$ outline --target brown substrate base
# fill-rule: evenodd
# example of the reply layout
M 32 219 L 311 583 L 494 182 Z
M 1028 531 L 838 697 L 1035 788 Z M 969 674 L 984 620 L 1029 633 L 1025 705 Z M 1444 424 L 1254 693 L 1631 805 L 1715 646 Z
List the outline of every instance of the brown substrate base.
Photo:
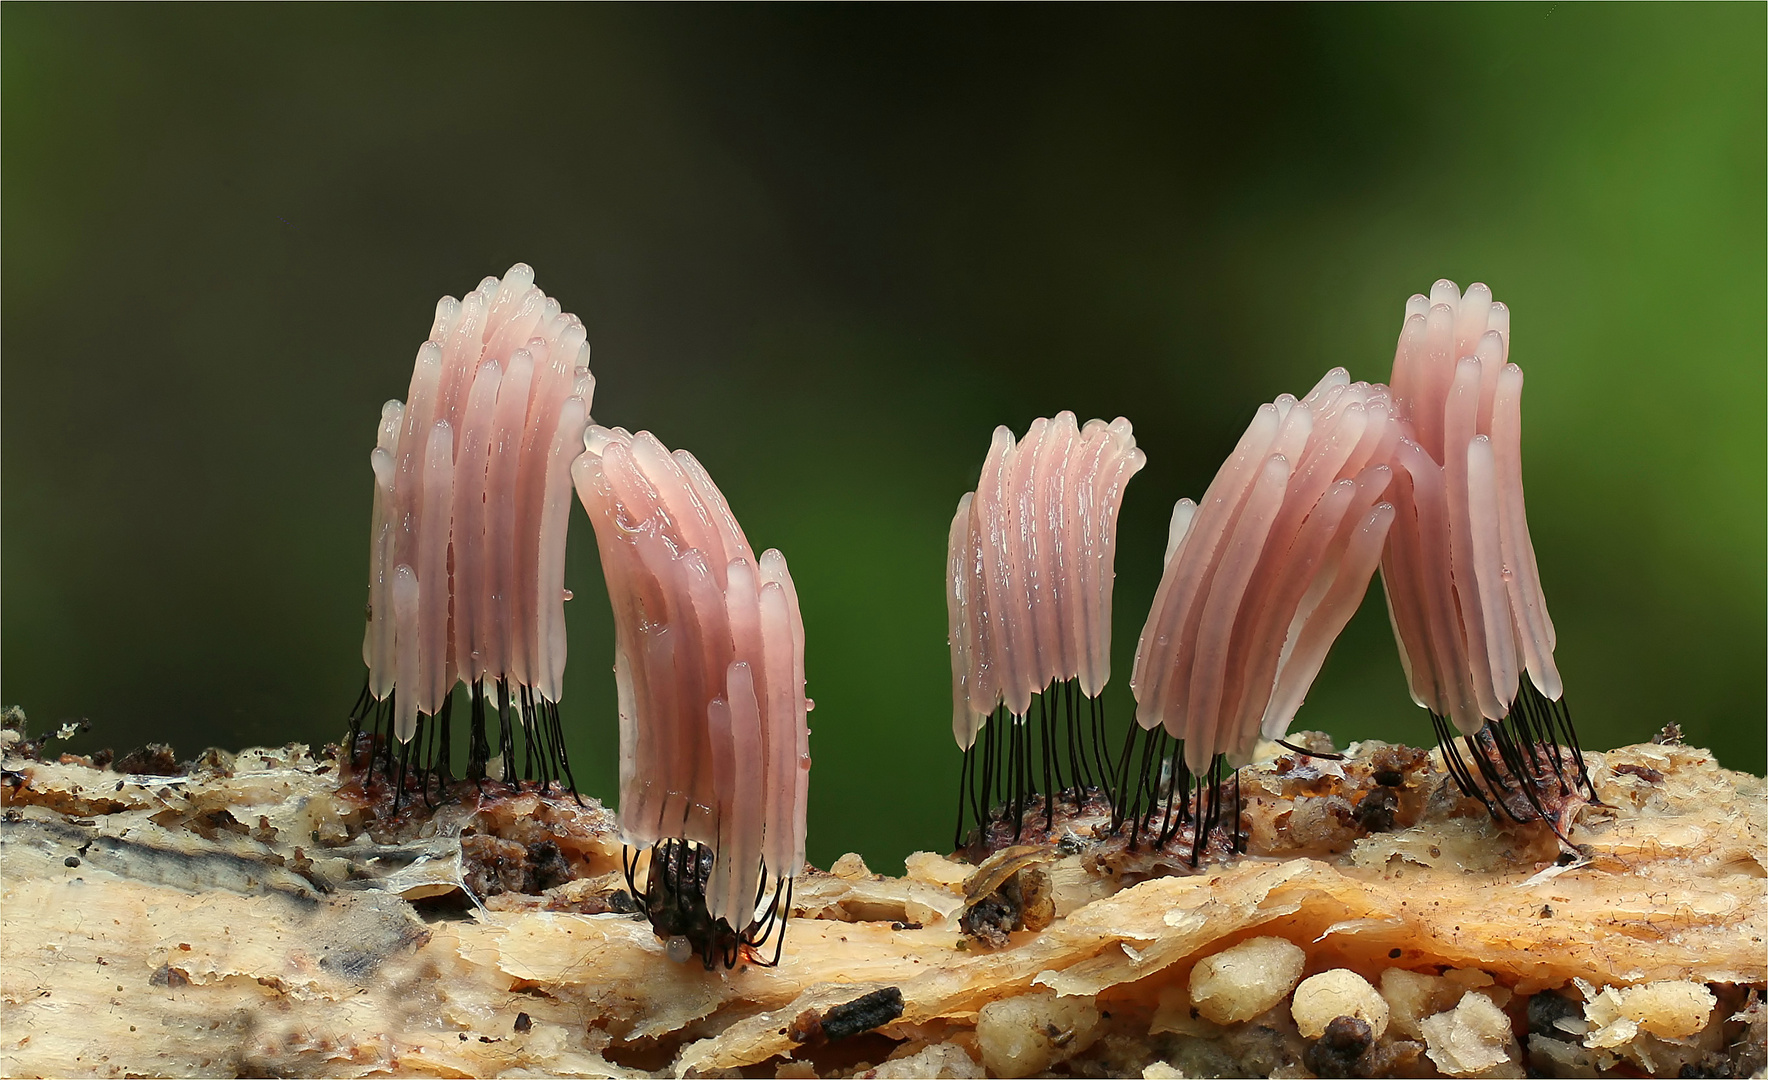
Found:
M 208 754 L 179 775 L 124 774 L 39 751 L 8 730 L 0 850 L 0 1067 L 8 1076 L 297 1075 L 1192 1076 L 1752 1075 L 1763 1069 L 1763 983 L 1768 980 L 1768 795 L 1760 778 L 1720 769 L 1705 750 L 1648 744 L 1586 755 L 1601 805 L 1567 806 L 1571 852 L 1542 824 L 1501 827 L 1452 787 L 1433 753 L 1365 743 L 1342 762 L 1287 753 L 1250 768 L 1241 780 L 1247 854 L 1212 848 L 1194 873 L 1187 838 L 1158 853 L 1101 835 L 1099 805 L 1029 811 L 1018 845 L 976 865 L 932 853 L 910 857 L 905 877 L 874 876 L 855 855 L 800 876 L 781 965 L 714 971 L 675 962 L 630 907 L 610 815 L 592 800 L 461 784 L 392 813 L 384 784 L 340 783 L 336 759 L 298 747 Z

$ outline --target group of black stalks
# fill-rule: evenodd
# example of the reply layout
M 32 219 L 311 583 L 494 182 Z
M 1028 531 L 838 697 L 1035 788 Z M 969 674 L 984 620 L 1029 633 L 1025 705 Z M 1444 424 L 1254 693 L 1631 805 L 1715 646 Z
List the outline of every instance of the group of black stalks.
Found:
M 1109 736 L 1102 697 L 1087 697 L 1074 679 L 1050 683 L 1021 716 L 997 707 L 962 758 L 954 848 L 979 854 L 1019 841 L 1031 830 L 1034 840 L 1048 840 L 1060 817 L 1108 812 L 1110 835 L 1124 836 L 1128 848 L 1182 852 L 1194 868 L 1209 850 L 1243 853 L 1239 771 L 1229 768 L 1224 755 L 1216 755 L 1202 774 L 1193 774 L 1185 759 L 1183 740 L 1170 737 L 1161 726 L 1145 731 L 1129 722 L 1120 742 Z M 1553 804 L 1579 789 L 1590 801 L 1597 801 L 1565 700 L 1549 701 L 1525 677 L 1505 719 L 1487 722 L 1464 744 L 1447 717 L 1430 714 L 1446 768 L 1462 792 L 1482 803 L 1495 819 L 1517 822 L 1543 821 L 1565 841 Z M 1278 744 L 1300 755 L 1335 758 L 1342 755 L 1317 753 L 1278 739 Z
M 570 765 L 557 705 L 503 679 L 488 685 L 481 680 L 470 685 L 464 776 L 452 772 L 454 694 L 450 694 L 434 716 L 419 711 L 412 739 L 401 743 L 396 737 L 397 688 L 378 701 L 365 683 L 349 715 L 349 773 L 367 792 L 382 784 L 390 794 L 391 815 L 419 801 L 432 810 L 449 798 L 459 782 L 470 782 L 477 794 L 516 794 L 532 784 L 543 794 L 568 794 L 582 804 Z M 629 896 L 678 961 L 697 954 L 708 971 L 719 964 L 733 968 L 741 957 L 761 966 L 776 966 L 783 947 L 784 928 L 792 897 L 792 877 L 761 875 L 752 924 L 739 930 L 710 915 L 705 894 L 716 861 L 711 847 L 671 838 L 652 845 L 644 887 L 639 886 L 642 853 L 629 850 L 622 855 Z
M 569 763 L 557 704 L 543 700 L 529 688 L 500 679 L 491 684 L 489 697 L 484 679 L 470 684 L 465 780 L 472 781 L 482 794 L 488 781 L 516 791 L 524 781 L 537 782 L 545 793 L 555 785 L 581 801 Z M 421 798 L 427 807 L 434 808 L 456 779 L 451 772 L 454 693 L 449 694 L 435 716 L 419 712 L 413 737 L 404 743 L 395 738 L 397 688 L 377 701 L 366 680 L 349 717 L 350 760 L 353 774 L 368 780 L 378 774 L 392 787 L 392 810 L 395 815 L 408 799 Z
M 1110 834 L 1124 836 L 1128 847 L 1181 853 L 1194 868 L 1208 851 L 1244 852 L 1239 775 L 1219 754 L 1200 775 L 1186 765 L 1183 742 L 1158 727 L 1145 732 L 1131 721 L 1120 740 L 1110 735 L 1102 696 L 1087 697 L 1074 679 L 1050 683 L 1022 716 L 997 707 L 962 758 L 954 848 L 977 855 L 1025 839 L 1050 839 L 1060 816 L 1108 813 Z M 1496 820 L 1543 821 L 1561 832 L 1548 803 L 1579 788 L 1593 801 L 1595 796 L 1565 701 L 1548 701 L 1525 676 L 1509 714 L 1463 743 L 1446 717 L 1430 714 L 1446 767 L 1462 792 L 1480 801 Z M 741 931 L 708 914 L 705 896 L 715 857 L 709 848 L 691 841 L 666 840 L 652 847 L 645 887 L 638 888 L 639 853 L 629 853 L 625 869 L 631 896 L 659 935 L 706 965 L 777 964 L 791 901 L 791 878 L 774 880 L 771 903 L 758 894 L 756 921 Z M 464 779 L 484 795 L 488 785 L 512 793 L 530 784 L 578 797 L 556 705 L 502 681 L 470 686 Z M 451 727 L 453 694 L 434 717 L 419 713 L 414 736 L 403 744 L 394 737 L 395 697 L 376 700 L 365 685 L 350 716 L 350 773 L 364 781 L 390 784 L 394 814 L 411 799 L 433 808 L 453 790 Z M 1280 743 L 1298 754 L 1327 755 Z M 771 941 L 773 957 L 765 960 L 760 950 Z

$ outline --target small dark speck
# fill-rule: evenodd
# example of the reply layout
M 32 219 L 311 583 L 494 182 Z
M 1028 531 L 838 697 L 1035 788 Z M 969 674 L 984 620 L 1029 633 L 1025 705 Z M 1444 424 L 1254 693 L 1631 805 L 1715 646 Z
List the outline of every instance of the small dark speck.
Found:
M 1397 947 L 1390 950 L 1389 957 L 1393 959 L 1399 959 L 1403 954 L 1403 950 Z
M 1550 905 L 1544 904 L 1539 913 L 1539 917 L 1544 919 L 1553 917 L 1553 911 Z
M 71 868 L 75 868 L 81 866 L 81 859 L 77 856 L 69 856 L 64 859 L 64 866 Z
M 528 1033 L 532 1028 L 533 1024 L 529 1015 L 525 1012 L 519 1012 L 514 1022 L 513 1030 L 517 1033 Z
M 285 218 L 278 216 L 278 220 L 289 226 L 292 230 L 295 226 Z
M 468 1035 L 463 1032 L 459 1034 L 459 1041 L 465 1041 L 468 1039 Z

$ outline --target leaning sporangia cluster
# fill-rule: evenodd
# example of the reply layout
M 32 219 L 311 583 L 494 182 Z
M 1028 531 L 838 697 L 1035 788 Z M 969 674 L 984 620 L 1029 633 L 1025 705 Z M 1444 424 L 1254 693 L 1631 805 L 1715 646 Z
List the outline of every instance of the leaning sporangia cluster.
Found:
M 782 554 L 770 548 L 757 557 L 720 491 L 697 460 L 683 449 L 670 453 L 653 435 L 591 426 L 573 472 L 577 492 L 593 523 L 615 618 L 615 671 L 621 723 L 620 826 L 624 843 L 651 852 L 649 895 L 641 895 L 659 933 L 684 937 L 710 968 L 718 957 L 732 964 L 740 945 L 762 945 L 790 905 L 789 882 L 804 861 L 805 815 L 809 763 L 803 627 L 795 588 Z M 675 908 L 683 895 L 701 897 L 716 926 L 699 936 Z M 672 895 L 657 886 L 667 873 Z
M 1343 369 L 1333 369 L 1303 400 L 1284 394 L 1260 410 L 1198 505 L 1183 499 L 1175 513 L 1169 558 L 1138 646 L 1131 684 L 1138 703 L 1137 720 L 1146 730 L 1161 724 L 1171 737 L 1184 740 L 1186 766 L 1201 775 L 1218 753 L 1237 763 L 1248 761 L 1257 737 L 1281 738 L 1325 659 L 1325 653 L 1362 600 L 1395 512 L 1383 499 L 1393 472 L 1387 463 L 1401 435 L 1385 387 L 1350 382 Z

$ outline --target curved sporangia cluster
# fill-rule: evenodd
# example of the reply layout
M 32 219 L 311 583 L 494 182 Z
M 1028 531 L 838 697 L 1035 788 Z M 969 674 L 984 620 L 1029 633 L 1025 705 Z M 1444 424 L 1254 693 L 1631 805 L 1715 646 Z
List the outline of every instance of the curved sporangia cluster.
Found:
M 1073 412 L 1034 420 L 1020 441 L 1004 425 L 996 429 L 975 491 L 961 498 L 949 532 L 946 594 L 953 677 L 953 733 L 966 758 L 966 784 L 979 822 L 998 782 L 1019 807 L 1035 783 L 1025 723 L 1035 698 L 1045 730 L 1044 790 L 1047 813 L 1053 811 L 1048 799 L 1061 784 L 1059 755 L 1051 776 L 1050 729 L 1065 720 L 1070 772 L 1077 796 L 1095 764 L 1086 761 L 1089 747 L 1101 772 L 1105 761 L 1097 735 L 1099 696 L 1109 679 L 1112 594 L 1118 513 L 1126 484 L 1146 463 L 1127 419 L 1093 420 L 1079 427 Z M 1012 717 L 1011 731 L 1000 737 L 1001 720 L 988 728 L 980 781 L 974 774 L 976 740 L 991 715 Z M 1079 732 L 1077 712 L 1085 709 L 1090 730 Z
M 1223 769 L 1249 761 L 1258 738 L 1283 739 L 1336 638 L 1359 606 L 1379 565 L 1412 697 L 1431 713 L 1451 768 L 1465 790 L 1513 817 L 1545 817 L 1538 790 L 1553 777 L 1565 788 L 1573 774 L 1588 788 L 1552 655 L 1554 642 L 1526 524 L 1520 466 L 1520 369 L 1507 362 L 1509 312 L 1480 284 L 1462 294 L 1450 281 L 1409 300 L 1390 388 L 1332 370 L 1301 400 L 1286 394 L 1261 407 L 1200 502 L 1183 499 L 1174 508 L 1163 575 L 1139 641 L 1131 683 L 1144 736 L 1138 753 L 1132 728 L 1105 791 L 1117 826 L 1133 822 L 1132 843 L 1148 827 L 1159 845 L 1189 831 L 1194 862 L 1224 814 Z M 948 591 L 958 740 L 968 751 L 978 712 L 992 706 L 994 689 L 1019 690 L 1021 679 L 989 670 L 1043 654 L 1037 589 L 1041 550 L 1010 527 L 990 530 L 991 499 L 1014 507 L 1012 442 L 1001 429 L 977 494 L 965 497 L 949 536 Z M 1015 791 L 1037 785 L 1029 748 L 1015 743 L 1005 767 Z M 979 592 L 997 580 L 1004 595 L 1030 599 L 993 607 L 987 620 L 972 615 Z M 975 797 L 968 761 L 960 808 Z M 1039 420 L 1021 446 L 1048 438 Z M 1110 574 L 1106 573 L 1102 606 L 1109 612 Z M 1458 747 L 1448 723 L 1470 740 Z M 1020 799 L 1004 812 L 1022 815 Z
M 1538 784 L 1531 774 L 1551 771 L 1564 787 L 1568 772 L 1556 745 L 1564 740 L 1580 783 L 1588 786 L 1553 655 L 1557 639 L 1546 606 L 1526 517 L 1521 470 L 1521 369 L 1509 361 L 1509 310 L 1481 283 L 1461 293 L 1454 282 L 1443 280 L 1408 301 L 1393 366 L 1392 393 L 1410 423 L 1394 454 L 1396 520 L 1381 564 L 1389 611 L 1412 698 L 1431 713 L 1462 786 L 1515 816 L 1510 790 L 1534 803 Z M 1447 726 L 1476 739 L 1469 758 L 1460 757 Z M 1476 770 L 1486 784 L 1473 783 Z
M 569 464 L 579 453 L 595 385 L 583 323 L 535 286 L 531 268 L 517 263 L 502 279 L 487 277 L 461 300 L 442 298 L 427 340 L 418 351 L 407 400 L 386 403 L 371 463 L 375 479 L 368 624 L 363 650 L 370 676 L 352 721 L 390 722 L 394 739 L 385 741 L 389 764 L 397 742 L 402 773 L 415 738 L 421 770 L 447 765 L 446 729 L 455 683 L 466 682 L 472 689 L 473 721 L 469 771 L 514 768 L 512 711 L 520 719 L 532 774 L 540 741 L 540 772 L 550 780 L 565 763 L 557 716 L 566 651 L 563 611 L 565 538 L 571 494 Z M 502 718 L 499 753 L 493 755 L 484 734 L 487 700 Z
M 770 549 L 757 557 L 719 490 L 695 457 L 681 449 L 671 454 L 653 435 L 591 426 L 572 472 L 577 492 L 593 523 L 615 618 L 617 684 L 622 737 L 619 818 L 624 843 L 650 852 L 648 888 L 639 894 L 660 935 L 683 938 L 710 968 L 719 957 L 731 965 L 741 947 L 759 948 L 787 914 L 792 876 L 804 862 L 805 810 L 809 768 L 803 625 L 793 582 L 781 553 Z M 694 920 L 702 908 L 711 925 Z
M 1330 647 L 1363 598 L 1395 511 L 1384 498 L 1393 472 L 1387 463 L 1400 434 L 1385 387 L 1350 382 L 1343 369 L 1334 369 L 1302 400 L 1284 394 L 1261 408 L 1198 505 L 1182 499 L 1175 509 L 1166 568 L 1139 642 L 1131 684 L 1138 703 L 1137 720 L 1145 730 L 1162 725 L 1170 737 L 1185 740 L 1185 765 L 1200 775 L 1220 753 L 1236 766 L 1248 760 L 1259 735 L 1279 739 L 1286 731 Z
M 1336 638 L 1362 601 L 1395 511 L 1383 498 L 1392 480 L 1388 459 L 1402 434 L 1385 386 L 1354 383 L 1342 368 L 1332 370 L 1300 401 L 1288 393 L 1261 407 L 1198 504 L 1182 498 L 1174 508 L 1162 578 L 1138 643 L 1131 682 L 1143 739 L 1143 771 L 1160 762 L 1162 781 L 1125 787 L 1119 798 L 1119 820 L 1129 818 L 1137 830 L 1161 807 L 1157 845 L 1189 828 L 1195 857 L 1221 813 L 1218 787 L 1224 762 L 1236 768 L 1250 759 L 1258 737 L 1282 738 Z

